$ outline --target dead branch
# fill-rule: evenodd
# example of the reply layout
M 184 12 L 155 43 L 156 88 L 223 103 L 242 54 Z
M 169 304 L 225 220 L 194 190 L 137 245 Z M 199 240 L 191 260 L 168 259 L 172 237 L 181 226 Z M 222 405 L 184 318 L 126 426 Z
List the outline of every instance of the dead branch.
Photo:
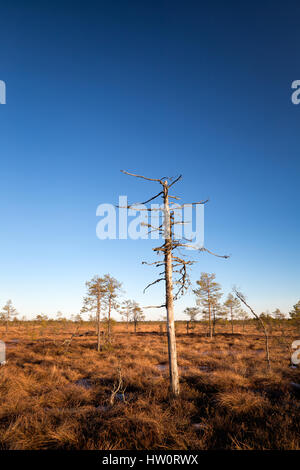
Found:
M 154 265 L 155 267 L 164 266 L 164 264 L 162 261 L 161 263 L 157 262 L 150 263 L 143 261 L 142 260 L 142 264 L 149 265 L 147 266 L 152 266 Z
M 69 339 L 64 340 L 62 344 L 64 346 L 66 346 L 65 351 L 66 352 L 68 352 L 68 350 L 74 337 L 76 336 L 79 329 L 79 325 L 74 332 Z
M 166 304 L 161 304 L 163 305 L 155 306 L 147 306 L 143 307 L 144 309 L 155 308 L 165 308 L 166 306 Z
M 168 186 L 168 190 L 169 189 L 175 184 L 182 178 L 182 175 L 180 175 Z
M 149 199 L 145 201 L 144 202 L 131 204 L 131 206 L 138 205 L 144 205 L 155 199 L 164 193 L 162 191 L 160 192 L 154 196 Z
M 197 246 L 179 242 L 176 247 L 180 247 L 196 249 L 194 250 L 202 252 L 207 252 L 212 255 L 217 257 L 227 259 L 231 257 L 228 255 L 219 255 L 209 250 L 204 247 L 199 248 Z
M 203 247 L 198 249 L 200 250 L 199 251 L 207 252 L 212 255 L 217 257 L 226 259 L 230 258 L 230 255 L 219 255 Z
M 126 206 L 113 205 L 117 208 L 122 209 L 130 209 L 135 210 L 140 212 L 141 211 L 153 212 L 157 211 L 161 211 L 163 209 L 159 208 L 136 208 L 135 205 L 136 207 L 138 203 L 134 203 Z
M 165 280 L 165 277 L 157 279 L 156 280 L 149 284 L 144 288 L 143 293 L 145 293 L 145 292 L 149 287 L 154 285 L 155 284 Z
M 122 173 L 132 176 L 144 179 L 150 181 L 158 182 L 162 184 L 163 184 L 162 180 L 158 179 L 149 178 L 144 176 L 131 173 L 124 170 L 121 170 Z
M 114 403 L 115 398 L 118 393 L 120 393 L 122 396 L 124 404 L 125 402 L 125 395 L 126 387 L 125 389 L 123 385 L 123 381 L 122 370 L 120 366 L 118 368 L 118 378 L 116 382 L 114 383 L 114 387 L 111 394 L 110 401 L 110 403 L 111 407 Z
M 195 202 L 183 204 L 180 206 L 175 207 L 173 208 L 172 206 L 172 210 L 183 209 L 185 207 L 191 207 L 195 205 L 202 205 L 207 203 L 208 201 L 209 203 L 209 199 L 201 201 L 198 202 Z M 169 204 L 177 204 L 172 202 Z

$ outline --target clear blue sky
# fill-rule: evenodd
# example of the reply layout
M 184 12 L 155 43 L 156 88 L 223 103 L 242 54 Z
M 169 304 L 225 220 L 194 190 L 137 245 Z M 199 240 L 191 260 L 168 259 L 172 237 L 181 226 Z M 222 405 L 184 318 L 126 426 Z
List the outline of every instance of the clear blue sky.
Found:
M 118 194 L 127 194 L 131 201 L 142 200 L 155 193 L 156 186 L 121 175 L 120 168 L 154 177 L 182 173 L 184 178 L 175 189 L 187 201 L 211 198 L 205 212 L 205 240 L 207 248 L 232 255 L 228 261 L 201 254 L 191 274 L 194 282 L 202 271 L 215 272 L 226 294 L 235 283 L 247 294 L 249 302 L 259 311 L 280 307 L 285 313 L 300 298 L 299 219 L 299 195 L 300 107 L 291 103 L 291 82 L 300 78 L 300 7 L 297 1 L 276 2 L 270 1 L 249 2 L 217 1 L 205 6 L 201 2 L 151 1 L 11 1 L 3 0 L 0 13 L 0 79 L 7 83 L 7 105 L 0 105 L 0 149 L 1 165 L 0 206 L 0 304 L 11 298 L 21 315 L 31 316 L 43 312 L 54 316 L 58 309 L 67 315 L 79 312 L 86 281 L 94 275 L 109 272 L 123 282 L 127 297 L 136 299 L 143 305 L 161 302 L 162 290 L 158 287 L 144 295 L 141 289 L 156 276 L 154 269 L 141 265 L 143 259 L 152 260 L 152 241 L 100 241 L 96 236 L 96 206 L 104 202 L 117 202 Z M 178 319 L 185 305 L 193 305 L 193 296 L 189 295 L 175 307 Z M 153 318 L 163 312 L 147 313 Z

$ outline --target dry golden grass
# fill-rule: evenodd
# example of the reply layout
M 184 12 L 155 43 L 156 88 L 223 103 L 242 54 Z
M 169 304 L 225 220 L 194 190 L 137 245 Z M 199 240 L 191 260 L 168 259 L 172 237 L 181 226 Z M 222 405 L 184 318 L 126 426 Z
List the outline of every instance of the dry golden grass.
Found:
M 205 336 L 204 326 L 199 324 L 188 336 L 184 324 L 177 325 L 178 360 L 181 378 L 181 397 L 173 400 L 168 391 L 167 348 L 166 336 L 160 334 L 160 324 L 142 324 L 136 335 L 123 324 L 114 325 L 113 344 L 96 353 L 96 336 L 75 337 L 68 350 L 62 341 L 69 338 L 75 326 L 71 324 L 62 326 L 54 323 L 43 326 L 22 324 L 11 326 L 6 337 L 4 328 L 0 326 L 0 337 L 7 343 L 7 365 L 0 367 L 0 449 L 212 449 L 300 449 L 300 398 L 290 386 L 290 382 L 300 383 L 299 370 L 290 368 L 290 352 L 288 346 L 297 336 L 297 332 L 289 327 L 282 342 L 282 333 L 274 331 L 271 340 L 272 371 L 268 372 L 263 351 L 264 343 L 262 335 L 251 325 L 244 334 L 239 330 L 233 335 L 225 327 L 211 340 Z M 125 404 L 119 395 L 112 406 L 108 403 L 121 366 L 125 390 Z M 94 329 L 91 325 L 85 324 L 80 327 L 81 332 Z
M 250 390 L 237 390 L 233 391 L 229 391 L 221 392 L 217 393 L 216 398 L 217 405 L 221 408 L 237 414 L 254 414 L 265 411 L 270 404 L 268 400 L 264 397 L 259 394 L 255 393 Z

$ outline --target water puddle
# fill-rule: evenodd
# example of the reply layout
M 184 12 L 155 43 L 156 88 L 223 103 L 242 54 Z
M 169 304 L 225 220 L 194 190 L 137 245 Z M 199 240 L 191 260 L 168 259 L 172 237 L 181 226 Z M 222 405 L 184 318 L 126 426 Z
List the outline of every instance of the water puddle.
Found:
M 167 371 L 168 367 L 168 365 L 166 364 L 157 364 L 156 367 L 158 370 L 162 372 Z
M 211 368 L 209 366 L 203 365 L 204 366 L 200 366 L 199 369 L 204 372 L 210 372 L 211 370 Z
M 20 340 L 18 339 L 12 339 L 6 342 L 6 348 L 10 348 L 15 344 L 19 344 L 20 342 Z
M 256 355 L 259 355 L 263 353 L 264 353 L 264 349 L 256 349 L 254 350 L 251 351 Z
M 117 393 L 115 396 L 115 399 L 119 401 L 124 403 L 125 402 L 126 402 L 125 394 L 121 393 Z
M 295 382 L 290 382 L 291 387 L 296 391 L 300 392 L 300 384 L 294 383 Z
M 97 406 L 96 409 L 97 411 L 106 412 L 108 411 L 110 407 L 107 405 L 99 405 L 101 406 Z
M 46 412 L 53 413 L 79 415 L 87 413 L 92 411 L 96 409 L 90 406 L 86 406 L 88 407 L 81 407 L 74 408 L 76 407 L 66 408 L 62 408 L 56 407 L 50 408 L 52 407 L 46 407 L 42 409 Z
M 83 378 L 84 379 L 80 379 L 75 382 L 75 384 L 88 390 L 89 389 L 93 388 L 92 387 L 91 381 L 89 379 Z
M 195 430 L 204 430 L 207 426 L 205 424 L 201 423 L 193 423 L 192 426 Z

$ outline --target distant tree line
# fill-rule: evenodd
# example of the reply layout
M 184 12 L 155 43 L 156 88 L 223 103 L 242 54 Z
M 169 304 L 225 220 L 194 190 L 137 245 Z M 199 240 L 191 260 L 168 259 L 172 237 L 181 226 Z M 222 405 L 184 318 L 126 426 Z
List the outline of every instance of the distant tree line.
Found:
M 94 276 L 90 281 L 86 282 L 87 292 L 83 300 L 83 306 L 79 314 L 71 314 L 70 318 L 66 318 L 61 311 L 57 312 L 55 319 L 49 317 L 43 313 L 39 314 L 32 320 L 27 320 L 24 316 L 17 320 L 18 313 L 11 300 L 7 301 L 0 312 L 0 322 L 8 329 L 10 322 L 25 321 L 37 322 L 41 324 L 48 322 L 58 322 L 65 323 L 70 321 L 80 324 L 84 322 L 84 314 L 89 313 L 88 321 L 97 324 L 98 347 L 100 350 L 100 325 L 102 321 L 107 327 L 108 341 L 111 341 L 112 311 L 121 315 L 129 331 L 129 323 L 133 324 L 136 333 L 138 323 L 146 319 L 143 310 L 137 302 L 129 299 L 121 300 L 122 284 L 109 274 L 102 276 Z M 234 331 L 234 323 L 241 322 L 244 330 L 245 323 L 252 319 L 242 307 L 240 302 L 232 293 L 228 294 L 225 300 L 221 301 L 223 295 L 220 284 L 216 282 L 216 274 L 203 272 L 196 282 L 196 286 L 193 290 L 195 297 L 195 306 L 185 308 L 184 313 L 188 318 L 187 323 L 187 333 L 193 328 L 195 322 L 202 321 L 208 324 L 208 334 L 211 338 L 216 332 L 217 324 L 226 321 L 230 321 L 232 334 Z M 270 325 L 279 323 L 285 320 L 289 320 L 294 324 L 300 324 L 300 299 L 292 308 L 287 316 L 278 307 L 271 313 L 267 310 L 259 315 L 266 325 Z M 164 316 L 163 321 L 167 321 Z
M 208 335 L 212 338 L 216 330 L 216 324 L 221 321 L 229 320 L 231 324 L 231 332 L 234 333 L 234 325 L 236 321 L 242 322 L 244 331 L 246 321 L 250 320 L 248 313 L 241 307 L 241 303 L 239 299 L 231 293 L 228 294 L 226 299 L 222 302 L 221 301 L 223 294 L 221 290 L 221 285 L 215 280 L 217 276 L 213 273 L 202 272 L 199 280 L 196 281 L 197 288 L 193 289 L 196 298 L 195 300 L 196 306 L 186 308 L 184 312 L 188 318 L 187 327 L 187 332 L 191 329 L 194 322 L 200 319 L 208 323 Z M 293 307 L 289 313 L 289 316 L 281 312 L 277 307 L 271 315 L 269 312 L 263 312 L 258 316 L 267 324 L 274 322 L 280 322 L 284 320 L 292 320 L 293 323 L 300 323 L 300 299 Z

